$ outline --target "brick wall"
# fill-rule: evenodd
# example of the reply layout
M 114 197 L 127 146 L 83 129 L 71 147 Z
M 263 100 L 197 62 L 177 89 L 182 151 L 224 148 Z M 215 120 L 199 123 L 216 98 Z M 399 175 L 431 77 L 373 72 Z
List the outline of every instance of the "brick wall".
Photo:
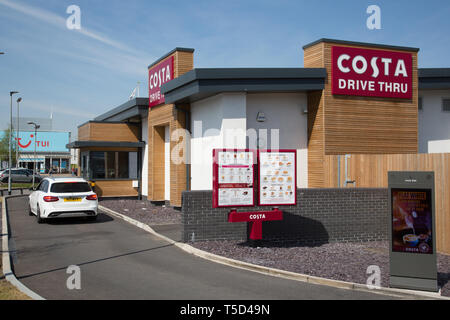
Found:
M 384 188 L 342 188 L 338 189 L 297 189 L 298 202 L 297 206 L 282 206 L 284 217 L 283 221 L 263 222 L 263 240 L 295 241 L 314 244 L 343 241 L 356 242 L 360 241 L 383 240 L 388 239 L 388 191 Z M 195 241 L 210 240 L 247 240 L 247 223 L 227 223 L 229 209 L 212 209 L 212 191 L 184 191 L 182 197 L 182 212 L 183 240 L 187 242 L 194 237 Z M 237 211 L 251 211 L 270 210 L 270 207 L 256 207 L 252 208 L 242 208 Z

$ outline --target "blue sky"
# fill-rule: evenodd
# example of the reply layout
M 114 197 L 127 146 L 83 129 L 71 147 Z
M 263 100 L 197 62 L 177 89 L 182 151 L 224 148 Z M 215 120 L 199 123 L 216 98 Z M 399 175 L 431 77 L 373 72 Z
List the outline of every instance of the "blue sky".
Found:
M 419 67 L 450 67 L 450 1 L 417 1 L 363 1 L 359 0 L 325 1 L 244 1 L 208 1 L 96 0 L 0 0 L 0 51 L 7 53 L 0 56 L 0 128 L 4 128 L 9 120 L 10 90 L 17 90 L 22 97 L 21 116 L 49 117 L 53 111 L 54 129 L 73 131 L 75 136 L 78 125 L 126 101 L 137 82 L 141 81 L 140 96 L 147 96 L 147 66 L 175 47 L 195 47 L 194 60 L 195 67 L 303 67 L 302 46 L 320 38 L 330 38 L 416 47 L 420 48 Z M 366 8 L 373 3 L 381 8 L 382 30 L 368 30 Z M 74 4 L 81 8 L 81 30 L 66 29 L 67 7 Z

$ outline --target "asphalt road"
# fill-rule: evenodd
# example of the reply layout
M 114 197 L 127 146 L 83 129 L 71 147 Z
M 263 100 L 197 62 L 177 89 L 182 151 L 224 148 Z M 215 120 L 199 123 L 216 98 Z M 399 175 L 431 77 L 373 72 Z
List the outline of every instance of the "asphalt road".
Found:
M 27 216 L 27 197 L 8 199 L 8 209 L 11 231 L 10 250 L 14 250 L 13 264 L 16 277 L 25 285 L 46 299 L 170 299 L 191 300 L 204 299 L 233 300 L 248 299 L 252 300 L 291 299 L 387 299 L 391 297 L 376 294 L 340 289 L 277 278 L 218 264 L 190 255 L 160 239 L 119 219 L 100 213 L 97 222 L 89 222 L 82 219 L 62 220 L 46 224 L 37 224 L 35 216 Z M 81 289 L 69 290 L 66 285 L 67 280 L 71 275 L 66 272 L 69 265 L 78 265 L 81 270 Z

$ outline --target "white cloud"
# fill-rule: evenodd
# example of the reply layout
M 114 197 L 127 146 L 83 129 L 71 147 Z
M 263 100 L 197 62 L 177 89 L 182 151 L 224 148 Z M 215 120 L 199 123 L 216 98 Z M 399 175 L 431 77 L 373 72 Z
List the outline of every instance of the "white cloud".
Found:
M 112 39 L 98 32 L 82 26 L 81 30 L 68 30 L 66 26 L 66 18 L 49 11 L 15 1 L 5 0 L 0 0 L 0 4 L 25 15 L 56 27 L 60 30 L 79 34 L 85 36 L 87 41 L 80 38 L 70 37 L 71 45 L 81 49 L 88 54 L 81 55 L 79 50 L 73 53 L 61 49 L 58 53 L 77 59 L 81 61 L 103 66 L 118 71 L 141 76 L 145 73 L 149 62 L 154 60 L 154 58 L 142 52 L 138 51 L 123 43 Z M 116 49 L 112 50 L 95 44 L 100 44 Z M 48 49 L 45 44 L 40 42 L 39 45 Z

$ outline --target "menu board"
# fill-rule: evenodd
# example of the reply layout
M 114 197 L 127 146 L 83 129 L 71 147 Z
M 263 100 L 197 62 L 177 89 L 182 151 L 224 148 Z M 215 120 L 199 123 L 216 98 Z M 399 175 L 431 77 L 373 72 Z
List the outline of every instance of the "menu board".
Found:
M 259 156 L 259 205 L 296 205 L 296 150 L 281 150 L 277 152 L 260 151 Z
M 213 176 L 213 207 L 254 206 L 254 152 L 246 150 L 214 150 L 213 155 L 214 159 Z

